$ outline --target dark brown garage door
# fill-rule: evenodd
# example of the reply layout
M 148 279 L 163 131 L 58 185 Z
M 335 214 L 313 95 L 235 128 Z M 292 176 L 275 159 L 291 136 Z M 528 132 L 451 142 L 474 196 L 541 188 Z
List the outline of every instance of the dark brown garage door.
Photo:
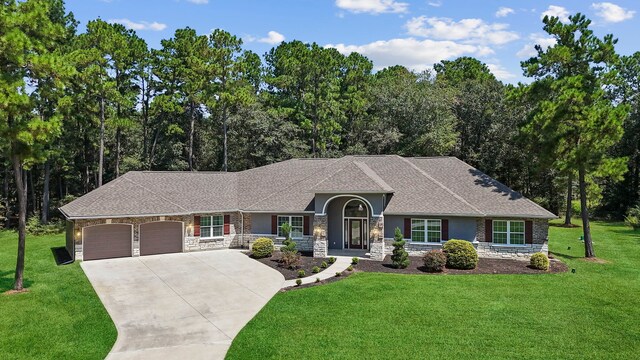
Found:
M 171 253 L 182 252 L 183 235 L 181 222 L 161 221 L 163 222 L 158 222 L 148 223 L 140 225 L 140 255 L 147 255 Z
M 106 224 L 87 227 L 83 228 L 83 260 L 91 260 L 124 257 L 130 257 L 132 254 L 132 226 L 125 224 Z

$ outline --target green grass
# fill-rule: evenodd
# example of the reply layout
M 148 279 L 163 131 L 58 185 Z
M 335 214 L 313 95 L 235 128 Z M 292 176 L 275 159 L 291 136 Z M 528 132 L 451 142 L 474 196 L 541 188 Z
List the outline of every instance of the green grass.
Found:
M 236 337 L 227 355 L 229 359 L 270 358 L 291 359 L 299 358 L 312 359 L 405 359 L 409 358 L 450 359 L 637 359 L 640 353 L 640 233 L 618 224 L 595 222 L 592 227 L 596 254 L 609 264 L 590 263 L 583 260 L 584 246 L 578 239 L 582 229 L 550 228 L 550 249 L 577 273 L 533 275 L 461 275 L 437 276 L 360 273 L 335 283 L 277 294 L 267 305 Z
M 12 288 L 14 275 L 17 246 L 17 234 L 12 232 L 2 231 L 0 235 L 0 359 L 101 359 L 105 357 L 115 341 L 117 332 L 111 320 L 78 263 L 57 267 L 50 248 L 64 246 L 64 235 L 44 236 L 28 236 L 26 243 L 26 257 L 25 284 L 30 291 L 24 293 L 9 295 L 1 294 Z

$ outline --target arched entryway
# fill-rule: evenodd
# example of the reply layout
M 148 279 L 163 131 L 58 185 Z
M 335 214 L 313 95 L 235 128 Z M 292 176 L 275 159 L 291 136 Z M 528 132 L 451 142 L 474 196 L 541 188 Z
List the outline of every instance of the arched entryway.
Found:
M 366 203 L 359 199 L 355 198 L 347 201 L 344 205 L 342 213 L 343 222 L 342 220 L 343 229 L 342 233 L 343 239 L 343 249 L 356 249 L 360 250 L 369 248 L 369 210 Z

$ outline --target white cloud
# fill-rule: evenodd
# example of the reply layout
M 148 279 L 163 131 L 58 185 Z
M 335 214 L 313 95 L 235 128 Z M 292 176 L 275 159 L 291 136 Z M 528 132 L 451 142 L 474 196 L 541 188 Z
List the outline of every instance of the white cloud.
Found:
M 429 0 L 428 5 L 434 7 L 438 7 L 442 6 L 442 1 L 440 0 L 436 1 L 430 1 Z
M 369 13 L 373 14 L 388 13 L 406 13 L 408 10 L 408 3 L 395 1 L 396 0 L 336 0 L 335 3 L 337 7 L 355 13 Z
M 466 43 L 476 43 L 483 44 L 502 45 L 515 40 L 519 38 L 518 34 L 508 30 L 509 25 L 498 23 L 490 24 L 486 23 L 481 19 L 463 19 L 457 22 L 448 18 L 441 18 L 420 16 L 409 20 L 405 25 L 410 35 L 430 38 L 442 40 L 451 40 L 462 41 Z
M 507 82 L 514 79 L 516 76 L 515 74 L 506 69 L 502 65 L 498 64 L 487 64 L 487 66 L 493 75 L 499 80 Z
M 209 0 L 187 0 L 188 2 L 199 5 L 206 4 L 208 4 Z
M 537 51 L 535 49 L 535 44 L 541 45 L 543 49 L 545 49 L 556 44 L 556 39 L 540 34 L 530 34 L 529 38 L 531 42 L 523 46 L 523 48 L 519 50 L 516 54 L 519 58 L 529 58 L 537 55 Z
M 602 18 L 606 22 L 611 23 L 615 23 L 624 21 L 633 18 L 635 11 L 625 9 L 615 4 L 608 2 L 603 2 L 601 3 L 594 3 L 590 6 L 596 11 L 596 15 Z
M 569 21 L 569 11 L 565 8 L 561 6 L 551 5 L 550 5 L 546 11 L 545 11 L 541 14 L 541 18 L 544 18 L 545 16 L 554 17 L 558 17 L 560 21 L 564 23 L 568 23 Z
M 135 22 L 130 20 L 126 18 L 120 19 L 109 19 L 108 22 L 111 23 L 118 23 L 124 25 L 126 28 L 138 31 L 143 30 L 160 31 L 164 30 L 167 26 L 166 24 L 157 22 L 149 22 L 145 21 Z
M 255 41 L 259 42 L 273 45 L 278 44 L 285 40 L 285 36 L 275 31 L 269 31 L 266 37 L 260 38 Z
M 509 14 L 513 14 L 515 12 L 514 9 L 506 7 L 501 7 L 496 11 L 495 16 L 498 17 L 505 17 L 509 15 Z
M 376 70 L 395 65 L 402 65 L 412 70 L 419 71 L 423 71 L 429 69 L 436 63 L 442 60 L 456 58 L 463 55 L 480 56 L 485 56 L 494 52 L 488 47 L 466 44 L 462 44 L 451 41 L 436 41 L 428 39 L 420 40 L 413 38 L 400 38 L 396 39 L 383 40 L 361 45 L 329 44 L 324 46 L 336 48 L 340 53 L 347 54 L 353 52 L 357 52 L 366 56 L 372 60 Z

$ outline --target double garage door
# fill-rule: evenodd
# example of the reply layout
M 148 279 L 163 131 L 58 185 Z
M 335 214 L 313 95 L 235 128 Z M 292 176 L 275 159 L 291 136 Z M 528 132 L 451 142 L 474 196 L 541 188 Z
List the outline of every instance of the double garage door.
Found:
M 83 260 L 91 260 L 111 258 L 128 257 L 132 256 L 133 234 L 133 225 L 127 224 L 103 224 L 94 226 L 86 227 L 83 230 Z M 139 226 L 140 248 L 140 255 L 147 255 L 182 252 L 183 246 L 183 226 L 181 222 L 163 221 L 142 224 Z

